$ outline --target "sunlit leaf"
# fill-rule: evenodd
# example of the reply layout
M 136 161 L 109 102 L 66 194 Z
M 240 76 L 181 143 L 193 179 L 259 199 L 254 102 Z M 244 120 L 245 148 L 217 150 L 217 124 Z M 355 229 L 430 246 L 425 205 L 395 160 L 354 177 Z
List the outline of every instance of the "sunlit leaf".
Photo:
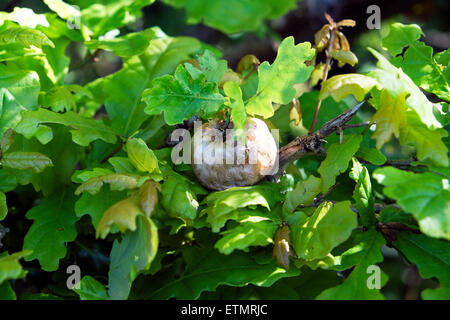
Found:
M 260 115 L 267 119 L 274 114 L 272 103 L 286 104 L 290 103 L 297 93 L 293 85 L 307 81 L 314 67 L 305 65 L 305 61 L 311 60 L 314 56 L 315 50 L 311 48 L 310 43 L 306 42 L 295 45 L 293 37 L 287 37 L 281 43 L 278 49 L 277 57 L 271 65 L 267 62 L 262 63 L 258 68 L 258 85 L 257 94 L 249 100 L 245 107 L 248 114 L 255 115 Z

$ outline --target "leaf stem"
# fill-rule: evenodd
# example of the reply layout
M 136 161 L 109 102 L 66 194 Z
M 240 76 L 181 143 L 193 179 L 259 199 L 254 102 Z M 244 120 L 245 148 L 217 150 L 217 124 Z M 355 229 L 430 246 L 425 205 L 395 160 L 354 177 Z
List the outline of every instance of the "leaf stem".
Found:
M 332 59 L 330 55 L 335 37 L 335 29 L 333 25 L 330 29 L 330 39 L 327 50 L 326 51 L 326 62 L 323 75 L 322 84 L 327 80 L 328 74 L 330 68 L 331 62 Z M 321 104 L 322 100 L 319 97 L 316 107 L 315 113 L 309 130 L 309 134 L 312 134 L 313 131 L 316 123 Z

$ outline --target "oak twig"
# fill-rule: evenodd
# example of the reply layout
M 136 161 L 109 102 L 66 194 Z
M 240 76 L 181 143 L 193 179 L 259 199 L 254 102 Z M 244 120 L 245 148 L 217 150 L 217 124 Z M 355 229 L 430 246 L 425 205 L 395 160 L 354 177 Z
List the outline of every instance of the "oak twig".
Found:
M 322 80 L 322 84 L 327 80 L 332 60 L 330 53 L 332 49 L 335 37 L 335 31 L 332 27 L 332 29 L 330 29 L 330 34 L 331 33 L 327 51 L 326 52 L 326 61 L 323 75 Z M 317 103 L 315 112 L 309 131 L 310 135 L 314 130 L 315 126 L 320 108 L 322 100 L 322 99 L 319 98 Z
M 346 123 L 350 121 L 365 102 L 363 101 L 351 109 L 350 109 L 323 125 L 317 132 L 303 136 L 299 136 L 285 146 L 280 149 L 279 154 L 279 168 L 276 174 L 272 175 L 273 179 L 279 178 L 288 164 L 300 158 L 313 155 L 325 154 L 325 150 L 323 146 L 326 142 L 324 138 L 337 131 L 339 128 L 344 129 L 350 127 L 346 127 Z

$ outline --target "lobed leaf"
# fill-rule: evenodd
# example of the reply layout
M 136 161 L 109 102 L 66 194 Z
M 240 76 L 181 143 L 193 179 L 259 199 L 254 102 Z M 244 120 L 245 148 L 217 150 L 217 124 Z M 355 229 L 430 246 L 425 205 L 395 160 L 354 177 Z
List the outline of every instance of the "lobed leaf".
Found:
M 79 219 L 76 215 L 74 210 L 75 198 L 71 190 L 65 189 L 58 193 L 43 199 L 40 204 L 34 207 L 26 213 L 26 217 L 33 222 L 24 239 L 23 250 L 32 250 L 32 253 L 25 257 L 26 261 L 38 259 L 44 271 L 53 271 L 58 270 L 59 260 L 65 257 L 67 250 L 66 243 L 75 240 L 77 234 L 75 226 L 75 222 Z
M 385 186 L 383 193 L 387 196 L 396 200 L 398 205 L 404 210 L 412 214 L 418 222 L 422 232 L 431 237 L 450 239 L 450 205 L 449 207 L 450 191 L 448 185 L 448 180 L 439 175 L 432 173 L 415 173 L 401 170 L 391 167 L 378 168 L 373 174 L 373 177 L 381 184 Z
M 448 241 L 430 238 L 421 234 L 415 234 L 411 232 L 398 232 L 396 241 L 393 242 L 394 247 L 404 254 L 408 260 L 416 265 L 421 276 L 421 277 L 425 278 L 437 277 L 442 287 L 450 287 L 450 275 L 448 271 L 450 267 L 450 244 Z
M 267 62 L 263 62 L 258 68 L 258 86 L 257 93 L 246 103 L 246 111 L 251 115 L 260 115 L 265 118 L 271 117 L 274 113 L 272 103 L 285 104 L 289 104 L 296 95 L 296 91 L 293 85 L 305 82 L 309 77 L 314 68 L 313 66 L 306 66 L 305 61 L 311 60 L 314 56 L 315 50 L 311 48 L 311 43 L 305 42 L 294 46 L 294 37 L 287 37 L 280 44 L 276 58 L 272 65 Z
M 11 153 L 4 154 L 1 159 L 1 164 L 5 167 L 7 167 L 22 170 L 30 169 L 37 173 L 42 172 L 45 168 L 53 166 L 52 160 L 46 156 L 40 153 L 36 152 L 9 152 Z
M 341 173 L 345 172 L 351 159 L 354 155 L 358 149 L 362 140 L 362 136 L 357 134 L 351 136 L 342 144 L 334 144 L 330 146 L 327 150 L 327 155 L 320 165 L 317 171 L 320 173 L 322 181 L 321 191 L 324 193 L 332 186 L 334 185 L 337 176 Z
M 45 109 L 41 109 L 34 111 L 22 111 L 22 118 L 15 131 L 23 135 L 28 139 L 35 136 L 41 143 L 46 144 L 53 138 L 53 134 L 51 128 L 43 124 L 51 123 L 60 124 L 74 128 L 70 132 L 72 133 L 72 137 L 74 142 L 82 146 L 87 146 L 91 142 L 97 139 L 100 139 L 108 143 L 115 143 L 116 139 L 116 132 L 106 126 L 101 122 L 92 119 L 86 118 L 72 112 L 67 112 L 63 114 L 52 112 Z
M 343 201 L 334 205 L 330 202 L 324 202 L 318 207 L 310 217 L 301 219 L 295 224 L 291 224 L 292 240 L 292 244 L 298 257 L 302 259 L 309 260 L 320 259 L 326 257 L 331 251 L 335 247 L 349 238 L 353 229 L 357 226 L 357 218 L 355 213 L 351 210 L 349 201 Z
M 108 275 L 109 279 L 108 286 L 108 292 L 110 297 L 115 300 L 127 298 L 132 284 L 138 273 L 149 268 L 151 263 L 155 257 L 158 247 L 158 237 L 157 228 L 152 220 L 143 216 L 139 216 L 136 231 L 132 232 L 129 231 L 122 236 L 122 241 L 114 241 L 110 256 L 110 267 Z

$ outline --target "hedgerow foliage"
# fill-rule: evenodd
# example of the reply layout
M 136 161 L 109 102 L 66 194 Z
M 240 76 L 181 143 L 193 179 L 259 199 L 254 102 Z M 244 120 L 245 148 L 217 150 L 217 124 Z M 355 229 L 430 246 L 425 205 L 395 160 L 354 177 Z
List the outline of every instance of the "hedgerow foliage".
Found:
M 417 267 L 421 277 L 438 280 L 440 289 L 423 291 L 422 298 L 450 297 L 450 175 L 447 137 L 450 51 L 436 52 L 419 39 L 424 35 L 419 26 L 394 23 L 383 41 L 384 53 L 368 48 L 377 66 L 362 74 L 340 74 L 322 82 L 318 91 L 312 88 L 323 78 L 324 66 L 318 54 L 323 50 L 340 65 L 358 62 L 340 30 L 338 44 L 327 48 L 329 26 L 318 32 L 315 43 L 295 43 L 291 36 L 281 40 L 274 63 L 260 62 L 253 56 L 244 56 L 236 70 L 229 69 L 219 50 L 190 37 L 170 37 L 157 27 L 111 38 L 99 36 L 135 21 L 152 0 L 78 1 L 81 11 L 81 28 L 70 28 L 65 20 L 71 18 L 73 7 L 59 0 L 44 0 L 53 13 L 37 14 L 26 8 L 16 8 L 12 13 L 0 12 L 0 222 L 9 228 L 0 257 L 0 299 L 16 298 L 14 279 L 48 274 L 52 286 L 22 294 L 21 298 L 139 299 L 194 299 L 206 297 L 249 298 L 384 299 L 381 291 L 367 287 L 368 267 L 383 262 L 382 246 L 389 245 Z M 307 134 L 319 98 L 322 102 L 316 128 L 365 99 L 368 107 L 353 118 L 351 125 L 371 121 L 367 126 L 350 126 L 327 138 L 326 154 L 303 158 L 291 163 L 279 181 L 212 192 L 199 185 L 189 165 L 171 163 L 171 149 L 164 141 L 176 125 L 196 115 L 205 120 L 229 114 L 238 128 L 244 128 L 247 115 L 259 117 L 281 132 L 281 146 L 297 135 Z M 167 4 L 185 9 L 189 23 L 201 22 L 227 33 L 256 30 L 267 19 L 277 18 L 295 5 L 295 1 L 165 0 Z M 73 41 L 85 45 L 91 56 L 105 49 L 122 58 L 123 66 L 112 74 L 81 85 L 64 82 L 71 62 L 64 52 Z M 79 265 L 83 275 L 79 289 L 66 289 L 66 266 Z M 385 145 L 408 151 L 407 162 L 389 158 Z M 336 276 L 338 271 L 352 270 L 346 278 Z M 388 281 L 386 274 L 381 272 L 381 287 Z

